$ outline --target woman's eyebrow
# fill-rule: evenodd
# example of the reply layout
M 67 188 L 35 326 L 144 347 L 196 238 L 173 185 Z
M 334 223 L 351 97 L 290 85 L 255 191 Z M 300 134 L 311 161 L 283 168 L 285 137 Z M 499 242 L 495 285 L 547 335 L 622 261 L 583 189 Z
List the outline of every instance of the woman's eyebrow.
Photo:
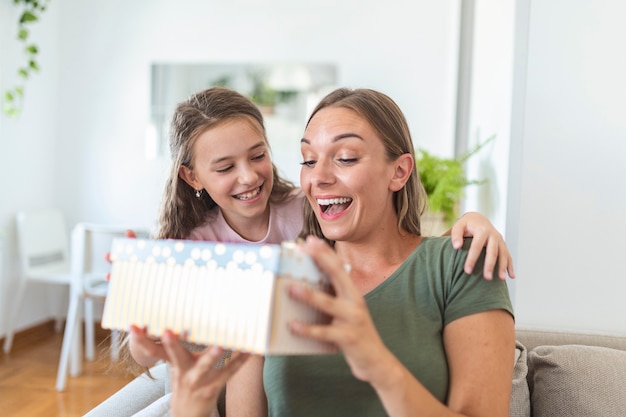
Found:
M 364 140 L 362 136 L 358 134 L 354 133 L 344 133 L 336 136 L 332 139 L 332 143 L 343 139 L 352 138 L 356 138 L 362 140 Z M 302 137 L 301 142 L 302 143 L 310 144 L 310 142 L 307 138 L 303 138 Z

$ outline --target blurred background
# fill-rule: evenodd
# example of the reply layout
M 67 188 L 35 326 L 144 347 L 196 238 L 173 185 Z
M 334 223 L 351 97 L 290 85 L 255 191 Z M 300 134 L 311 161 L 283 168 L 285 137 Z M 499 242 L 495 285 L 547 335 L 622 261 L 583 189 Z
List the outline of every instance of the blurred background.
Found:
M 15 214 L 18 210 L 52 206 L 62 208 L 70 225 L 82 221 L 154 227 L 169 163 L 164 134 L 171 106 L 199 87 L 195 84 L 184 85 L 172 93 L 158 95 L 172 86 L 170 79 L 192 80 L 189 69 L 203 69 L 201 83 L 223 82 L 231 74 L 237 86 L 251 88 L 256 70 L 286 94 L 289 106 L 267 113 L 269 137 L 277 164 L 285 175 L 297 182 L 300 158 L 298 143 L 308 111 L 328 88 L 338 86 L 375 88 L 390 95 L 405 112 L 416 145 L 438 155 L 454 157 L 494 134 L 497 138 L 466 167 L 470 176 L 488 180 L 484 185 L 469 188 L 460 210 L 483 212 L 505 236 L 514 254 L 518 280 L 511 283 L 517 311 L 517 324 L 548 329 L 560 328 L 626 333 L 625 308 L 626 278 L 612 262 L 623 254 L 626 231 L 626 199 L 619 186 L 626 176 L 626 55 L 622 53 L 626 30 L 617 17 L 626 15 L 626 5 L 616 0 L 533 1 L 529 0 L 387 0 L 317 0 L 306 4 L 285 0 L 52 0 L 38 22 L 33 23 L 30 38 L 38 44 L 40 70 L 27 80 L 21 114 L 16 118 L 0 114 L 0 319 L 4 318 L 18 279 Z M 22 46 L 16 39 L 20 11 L 11 0 L 0 0 L 0 85 L 3 92 L 17 81 L 16 70 L 23 60 Z M 63 291 L 56 306 L 43 302 L 48 287 L 30 286 L 26 309 L 20 316 L 18 330 L 49 319 L 56 309 L 64 309 Z M 280 87 L 280 83 L 306 72 L 309 81 Z

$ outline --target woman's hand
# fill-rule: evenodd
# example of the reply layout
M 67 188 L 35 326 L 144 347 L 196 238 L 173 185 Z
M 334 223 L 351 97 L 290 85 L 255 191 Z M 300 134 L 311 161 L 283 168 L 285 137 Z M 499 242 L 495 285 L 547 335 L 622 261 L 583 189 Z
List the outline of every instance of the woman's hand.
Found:
M 451 236 L 453 247 L 457 249 L 461 248 L 463 244 L 463 237 L 473 237 L 464 268 L 466 273 L 471 273 L 482 250 L 486 247 L 486 253 L 483 274 L 486 279 L 492 279 L 496 261 L 498 264 L 498 277 L 503 280 L 506 279 L 507 273 L 511 278 L 515 278 L 515 274 L 511 255 L 502 235 L 500 234 L 486 217 L 478 213 L 472 212 L 468 212 L 461 217 L 453 226 L 449 234 Z
M 227 381 L 243 364 L 250 355 L 239 352 L 233 352 L 227 363 L 219 369 L 216 365 L 224 355 L 225 350 L 218 347 L 208 347 L 203 352 L 193 353 L 184 348 L 176 336 L 170 331 L 166 331 L 162 338 L 162 344 L 169 359 L 172 389 L 171 404 L 171 412 L 173 417 L 192 417 L 219 416 L 217 409 L 217 403 L 220 393 Z
M 371 382 L 379 368 L 385 361 L 381 359 L 391 354 L 384 345 L 375 327 L 364 299 L 353 283 L 341 260 L 327 244 L 318 238 L 309 235 L 303 247 L 304 251 L 312 257 L 319 269 L 327 275 L 334 289 L 334 296 L 297 283 L 290 285 L 289 292 L 292 297 L 303 302 L 328 315 L 332 318 L 330 324 L 318 325 L 308 324 L 297 321 L 290 322 L 290 329 L 299 336 L 327 342 L 337 345 L 342 352 L 355 377 L 364 381 Z

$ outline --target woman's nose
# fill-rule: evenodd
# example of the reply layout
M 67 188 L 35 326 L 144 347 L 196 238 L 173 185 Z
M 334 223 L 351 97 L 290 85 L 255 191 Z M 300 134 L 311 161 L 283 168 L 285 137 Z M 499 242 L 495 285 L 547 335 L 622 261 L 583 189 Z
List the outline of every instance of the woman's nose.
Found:
M 322 161 L 318 161 L 312 168 L 310 174 L 310 180 L 313 185 L 319 186 L 332 183 L 334 177 L 331 164 Z

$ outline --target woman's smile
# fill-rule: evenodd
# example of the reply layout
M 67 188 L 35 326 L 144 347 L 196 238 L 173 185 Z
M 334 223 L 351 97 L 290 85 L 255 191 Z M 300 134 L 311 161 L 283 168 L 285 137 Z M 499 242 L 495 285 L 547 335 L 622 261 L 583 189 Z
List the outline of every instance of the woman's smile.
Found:
M 347 197 L 340 197 L 338 198 L 323 198 L 317 199 L 317 202 L 320 208 L 322 215 L 329 216 L 334 216 L 344 211 L 349 207 L 352 202 L 352 199 Z

